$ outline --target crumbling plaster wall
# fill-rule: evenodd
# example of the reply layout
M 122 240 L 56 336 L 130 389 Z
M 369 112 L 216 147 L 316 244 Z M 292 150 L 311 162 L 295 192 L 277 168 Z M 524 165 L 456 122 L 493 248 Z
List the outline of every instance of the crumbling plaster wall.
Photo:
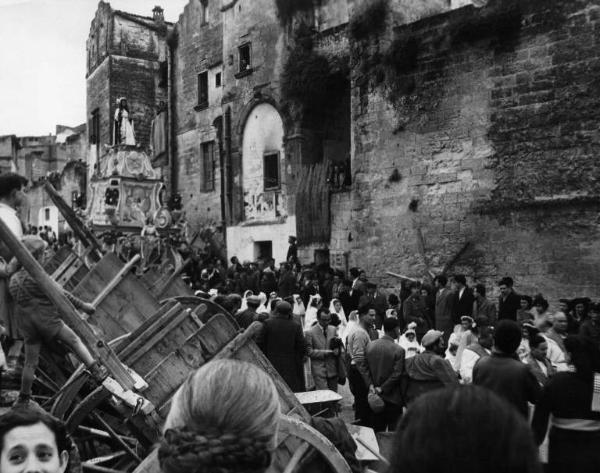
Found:
M 395 78 L 415 85 L 392 97 L 385 83 L 364 85 L 358 67 L 353 70 L 353 156 L 354 182 L 346 248 L 351 251 L 351 264 L 364 267 L 370 276 L 382 276 L 386 270 L 417 277 L 444 270 L 459 271 L 492 287 L 499 276 L 512 275 L 520 292 L 543 291 L 552 301 L 564 296 L 593 295 L 600 280 L 598 197 L 600 168 L 597 164 L 600 82 L 596 79 L 600 65 L 598 50 L 600 3 L 562 1 L 508 3 L 518 14 L 502 14 L 499 0 L 481 9 L 467 7 L 390 30 L 378 37 L 384 46 L 399 37 L 399 46 L 416 37 L 417 43 L 415 61 L 406 60 L 406 70 Z M 485 19 L 497 15 L 503 30 L 486 29 Z M 468 242 L 472 244 L 450 268 L 446 267 Z M 369 54 L 369 45 L 357 49 L 358 54 Z M 383 277 L 383 284 L 398 284 L 395 280 Z M 391 179 L 396 170 L 401 179 Z M 333 222 L 349 220 L 335 217 Z

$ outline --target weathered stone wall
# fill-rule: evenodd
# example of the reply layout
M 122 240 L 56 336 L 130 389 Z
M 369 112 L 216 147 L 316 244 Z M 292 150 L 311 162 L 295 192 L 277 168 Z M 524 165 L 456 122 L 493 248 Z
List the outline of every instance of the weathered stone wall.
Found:
M 158 111 L 160 102 L 167 102 L 166 49 L 166 39 L 170 23 L 156 22 L 150 18 L 113 10 L 107 2 L 100 2 L 94 19 L 91 24 L 90 33 L 87 41 L 88 61 L 87 90 L 87 118 L 89 126 L 93 111 L 98 109 L 100 121 L 100 144 L 112 145 L 113 118 L 116 107 L 116 100 L 121 97 L 127 97 L 130 115 L 134 123 L 136 142 L 144 148 L 150 147 L 150 137 L 151 123 Z
M 191 1 L 186 6 L 177 24 L 177 46 L 174 58 L 175 124 L 177 139 L 177 188 L 181 195 L 189 224 L 192 231 L 197 231 L 207 226 L 220 226 L 224 217 L 221 211 L 222 157 L 219 152 L 220 145 L 214 124 L 216 119 L 222 116 L 221 102 L 223 85 L 216 87 L 216 74 L 221 73 L 221 83 L 223 83 L 222 64 L 222 28 L 221 13 L 216 2 L 209 2 L 207 21 L 203 23 L 201 2 Z M 214 141 L 215 150 L 214 159 L 214 190 L 210 191 L 203 188 L 202 184 L 204 177 L 201 152 L 201 143 Z M 198 74 L 208 70 L 208 106 L 198 107 Z
M 400 27 L 379 36 L 379 52 L 399 67 L 387 77 L 360 68 L 362 60 L 375 53 L 375 42 L 363 41 L 353 50 L 353 160 L 354 178 L 349 232 L 353 240 L 346 243 L 351 263 L 365 268 L 370 275 L 381 275 L 387 270 L 419 277 L 430 271 L 466 272 L 471 278 L 491 285 L 499 276 L 514 275 L 518 291 L 530 292 L 539 288 L 551 299 L 576 295 L 594 295 L 594 285 L 600 284 L 598 241 L 600 226 L 597 215 L 600 169 L 597 165 L 600 83 L 595 79 L 600 63 L 597 47 L 600 2 L 562 1 L 504 2 L 492 1 L 482 9 L 467 7 Z M 397 283 L 387 278 L 383 283 Z

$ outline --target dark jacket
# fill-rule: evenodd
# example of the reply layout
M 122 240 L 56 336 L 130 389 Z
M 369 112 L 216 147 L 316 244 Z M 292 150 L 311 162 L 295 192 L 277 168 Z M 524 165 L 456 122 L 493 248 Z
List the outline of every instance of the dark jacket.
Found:
M 580 336 L 587 339 L 591 341 L 595 344 L 597 348 L 600 348 L 600 322 L 595 323 L 589 318 L 581 323 L 579 331 Z
M 406 401 L 410 402 L 419 396 L 430 391 L 448 386 L 459 385 L 458 377 L 449 362 L 438 355 L 431 351 L 426 351 L 406 360 L 406 374 L 408 378 L 408 385 L 406 395 Z
M 258 338 L 257 343 L 271 363 L 289 386 L 295 392 L 304 392 L 303 359 L 307 352 L 305 340 L 302 331 L 301 327 L 290 318 L 276 315 L 264 321 L 263 330 Z
M 366 350 L 366 358 L 370 373 L 375 387 L 380 387 L 382 391 L 381 396 L 385 401 L 401 406 L 403 402 L 401 383 L 404 367 L 405 354 L 403 349 L 388 335 L 384 335 L 383 337 L 368 344 Z
M 528 402 L 536 403 L 541 391 L 540 385 L 527 365 L 510 356 L 494 352 L 491 356 L 480 358 L 475 365 L 473 372 L 473 384 L 486 387 L 507 400 L 512 404 L 526 417 L 528 416 Z
M 282 298 L 288 297 L 296 293 L 296 278 L 293 272 L 288 270 L 281 273 L 278 285 L 278 296 Z
M 443 288 L 438 291 L 436 295 L 435 310 L 435 329 L 444 332 L 445 336 L 444 337 L 446 341 L 454 329 L 452 321 L 454 294 L 449 288 Z
M 520 307 L 520 296 L 513 291 L 511 292 L 504 301 L 500 295 L 499 302 L 498 319 L 508 319 L 516 321 L 517 315 L 517 311 Z
M 418 295 L 411 295 L 404 301 L 403 310 L 404 321 L 407 326 L 413 322 L 417 325 L 415 331 L 419 340 L 430 328 L 430 322 L 426 317 L 425 301 Z
M 252 323 L 253 321 L 257 320 L 257 313 L 254 309 L 248 308 L 243 311 L 235 315 L 235 318 L 241 328 L 244 329 L 248 328 Z
M 455 291 L 453 295 L 453 299 L 452 321 L 454 325 L 459 324 L 461 316 L 472 316 L 474 299 L 474 296 L 470 288 L 466 286 L 461 297 L 459 291 Z

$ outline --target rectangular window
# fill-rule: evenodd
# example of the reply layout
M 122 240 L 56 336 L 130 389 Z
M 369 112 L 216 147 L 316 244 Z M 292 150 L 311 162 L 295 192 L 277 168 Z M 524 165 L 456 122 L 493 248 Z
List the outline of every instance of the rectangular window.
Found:
M 208 107 L 208 72 L 206 71 L 198 74 L 198 107 Z
M 99 113 L 99 109 L 94 109 L 91 114 L 91 118 L 89 128 L 89 138 L 90 144 L 99 144 L 99 132 L 100 128 Z
M 208 22 L 208 0 L 200 0 L 201 4 L 201 25 L 206 25 Z
M 242 73 L 251 70 L 252 67 L 251 62 L 251 47 L 250 42 L 239 47 L 239 72 Z
M 45 220 L 48 221 L 50 220 L 50 210 L 51 209 L 48 208 L 44 209 L 45 215 Z
M 215 150 L 214 141 L 203 143 L 201 145 L 202 174 L 201 190 L 204 192 L 210 192 L 215 190 L 215 177 L 214 162 L 215 164 L 214 154 Z
M 279 157 L 279 153 L 278 152 L 274 153 L 268 153 L 264 155 L 263 162 L 264 190 L 275 190 L 280 188 L 280 180 Z
M 215 86 L 216 88 L 221 87 L 222 83 L 222 77 L 220 72 L 215 74 Z

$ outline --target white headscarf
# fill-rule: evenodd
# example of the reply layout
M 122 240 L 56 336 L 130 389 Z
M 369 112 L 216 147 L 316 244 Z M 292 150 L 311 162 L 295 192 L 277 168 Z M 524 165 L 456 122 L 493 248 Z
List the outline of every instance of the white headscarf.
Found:
M 347 340 L 351 335 L 353 333 L 361 329 L 358 322 L 358 311 L 354 310 L 350 312 L 348 318 L 348 322 L 344 332 L 339 335 L 345 345 L 347 344 Z
M 423 348 L 418 342 L 416 338 L 416 333 L 414 329 L 409 327 L 404 334 L 400 336 L 398 343 L 405 351 L 405 359 L 411 358 L 417 354 L 423 352 Z M 412 342 L 408 340 L 406 334 L 410 332 L 415 336 Z
M 253 295 L 253 292 L 250 290 L 246 290 L 243 295 L 240 310 L 239 308 L 239 312 L 245 311 L 248 308 L 247 303 L 247 298 L 252 295 Z
M 330 303 L 329 307 L 329 311 L 332 315 L 335 312 L 340 320 L 340 324 L 337 328 L 338 333 L 340 337 L 343 341 L 343 336 L 347 326 L 347 321 L 343 307 L 340 302 L 338 298 L 333 298 Z M 336 300 L 339 303 L 340 307 L 339 311 L 335 309 L 335 304 Z
M 318 308 L 312 304 L 313 302 L 317 302 L 322 299 L 319 294 L 315 294 L 310 296 L 308 304 L 308 308 L 306 309 L 304 325 L 304 331 L 309 330 L 317 321 L 317 316 Z
M 267 306 L 268 300 L 266 295 L 264 292 L 260 292 L 258 296 L 261 302 L 257 310 L 257 313 L 265 312 L 269 313 L 271 311 L 270 310 Z

